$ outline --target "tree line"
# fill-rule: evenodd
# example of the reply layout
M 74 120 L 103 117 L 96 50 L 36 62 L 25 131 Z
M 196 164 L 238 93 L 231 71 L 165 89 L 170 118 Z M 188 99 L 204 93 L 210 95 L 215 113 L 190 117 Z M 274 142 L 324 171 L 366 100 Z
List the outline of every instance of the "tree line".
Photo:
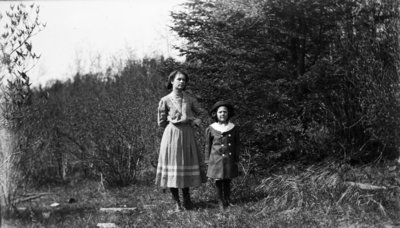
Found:
M 245 130 L 244 138 L 251 155 L 258 160 L 256 166 L 262 169 L 275 161 L 297 161 L 314 162 L 329 157 L 342 159 L 353 164 L 370 162 L 383 157 L 391 159 L 398 156 L 399 140 L 399 102 L 398 98 L 399 82 L 399 2 L 389 0 L 379 1 L 335 0 L 331 1 L 303 0 L 298 1 L 284 0 L 211 1 L 203 0 L 193 0 L 186 3 L 186 11 L 171 13 L 174 20 L 173 30 L 187 40 L 187 44 L 177 48 L 186 56 L 185 68 L 195 77 L 194 90 L 201 95 L 205 104 L 210 104 L 220 99 L 230 99 L 236 103 L 240 114 L 237 120 Z

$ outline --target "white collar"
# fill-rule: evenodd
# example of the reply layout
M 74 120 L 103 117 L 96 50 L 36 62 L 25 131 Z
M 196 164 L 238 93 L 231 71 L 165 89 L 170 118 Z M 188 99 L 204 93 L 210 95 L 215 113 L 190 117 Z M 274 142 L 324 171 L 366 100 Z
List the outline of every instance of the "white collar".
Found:
M 225 126 L 221 125 L 216 122 L 210 125 L 210 126 L 216 130 L 222 133 L 230 131 L 235 125 L 231 122 L 230 122 Z

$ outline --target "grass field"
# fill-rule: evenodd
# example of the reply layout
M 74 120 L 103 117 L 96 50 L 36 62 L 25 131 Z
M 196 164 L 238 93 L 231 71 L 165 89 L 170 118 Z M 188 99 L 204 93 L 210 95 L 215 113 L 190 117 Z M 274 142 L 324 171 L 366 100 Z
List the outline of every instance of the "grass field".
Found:
M 151 177 L 124 188 L 104 188 L 99 182 L 84 180 L 59 186 L 45 186 L 34 191 L 52 193 L 20 205 L 20 212 L 6 220 L 10 227 L 95 227 L 99 223 L 114 223 L 119 227 L 400 227 L 400 201 L 399 197 L 400 175 L 400 165 L 395 162 L 383 164 L 355 167 L 332 164 L 308 167 L 301 169 L 297 167 L 263 178 L 250 178 L 244 179 L 238 178 L 234 181 L 233 198 L 235 205 L 230 207 L 223 211 L 218 208 L 212 184 L 208 183 L 200 187 L 192 189 L 192 199 L 196 205 L 196 209 L 180 212 L 173 212 L 173 205 L 169 191 L 164 192 L 153 185 Z M 128 212 L 103 212 L 99 209 L 108 207 L 135 208 Z M 49 206 L 56 202 L 61 205 L 55 207 Z

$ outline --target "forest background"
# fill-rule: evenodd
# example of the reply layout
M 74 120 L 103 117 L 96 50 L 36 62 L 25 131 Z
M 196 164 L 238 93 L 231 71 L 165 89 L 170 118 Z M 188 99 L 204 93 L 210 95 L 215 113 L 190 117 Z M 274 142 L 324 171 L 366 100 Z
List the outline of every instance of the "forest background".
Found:
M 27 189 L 39 189 L 44 186 L 62 185 L 80 180 L 91 180 L 109 188 L 130 186 L 144 182 L 152 184 L 162 129 L 157 127 L 156 112 L 159 99 L 167 93 L 165 89 L 166 77 L 172 70 L 179 69 L 186 71 L 190 77 L 188 92 L 194 95 L 207 110 L 217 100 L 232 100 L 238 115 L 232 120 L 240 126 L 243 145 L 240 164 L 241 176 L 235 183 L 234 191 L 240 200 L 255 197 L 259 205 L 259 214 L 270 217 L 271 213 L 286 213 L 276 224 L 297 225 L 297 219 L 319 225 L 334 226 L 340 217 L 373 224 L 383 221 L 393 223 L 400 222 L 397 217 L 400 208 L 399 151 L 400 106 L 399 101 L 399 2 L 387 0 L 339 0 L 327 1 L 305 0 L 248 0 L 238 1 L 216 0 L 189 0 L 182 11 L 170 13 L 174 23 L 171 29 L 187 42 L 176 48 L 186 57 L 184 62 L 162 57 L 127 60 L 119 69 L 85 74 L 78 73 L 72 80 L 58 81 L 47 87 L 31 88 L 28 75 L 18 67 L 38 57 L 31 52 L 30 42 L 16 32 L 4 32 L 2 40 L 15 36 L 13 51 L 6 56 L 7 49 L 3 48 L 2 71 L 15 75 L 13 80 L 3 81 L 3 119 L 12 138 L 8 155 L 2 146 L 1 167 L 13 174 L 2 178 L 2 211 L 15 211 L 26 195 Z M 265 224 L 247 220 L 232 223 L 228 218 L 222 222 L 235 226 L 255 226 Z M 331 218 L 322 223 L 311 216 L 314 211 L 322 209 Z M 25 11 L 14 8 L 16 13 L 8 16 L 19 22 Z M 36 31 L 41 25 L 37 22 L 20 31 Z M 212 120 L 208 117 L 203 117 L 203 128 Z M 300 208 L 309 212 L 308 216 L 299 216 Z M 221 225 L 221 220 L 212 220 L 216 226 Z M 203 132 L 198 131 L 200 146 Z M 199 219 L 199 225 L 207 222 Z

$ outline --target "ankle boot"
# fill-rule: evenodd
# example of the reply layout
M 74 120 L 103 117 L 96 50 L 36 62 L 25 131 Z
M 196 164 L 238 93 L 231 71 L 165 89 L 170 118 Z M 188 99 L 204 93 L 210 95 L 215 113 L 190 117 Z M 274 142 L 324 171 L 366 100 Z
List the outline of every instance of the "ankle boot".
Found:
M 182 210 L 182 208 L 179 197 L 179 192 L 178 188 L 170 188 L 171 194 L 172 192 L 172 197 L 175 203 L 175 207 L 174 211 L 177 212 L 183 211 Z
M 192 209 L 193 207 L 193 205 L 190 198 L 190 192 L 188 186 L 187 188 L 183 188 L 182 190 L 183 198 L 183 207 L 188 210 Z

